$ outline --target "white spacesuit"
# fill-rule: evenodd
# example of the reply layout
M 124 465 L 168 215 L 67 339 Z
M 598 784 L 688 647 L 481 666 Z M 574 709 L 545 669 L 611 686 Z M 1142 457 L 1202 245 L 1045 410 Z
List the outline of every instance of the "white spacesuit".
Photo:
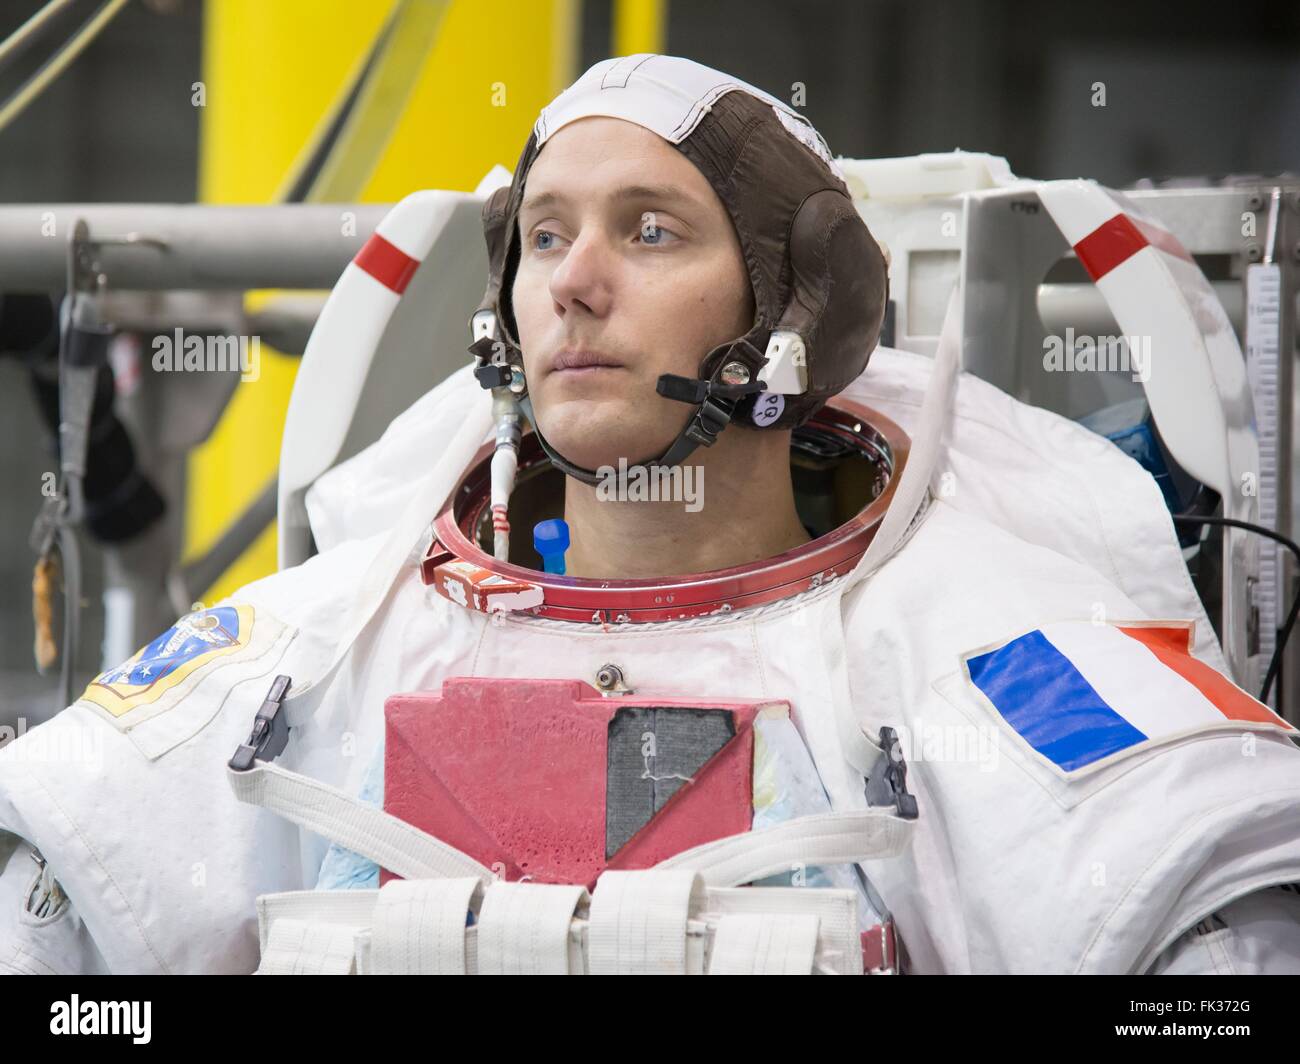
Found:
M 0 752 L 0 971 L 24 972 L 481 971 L 852 971 L 864 966 L 844 945 L 879 924 L 897 929 L 900 967 L 910 972 L 1300 972 L 1300 834 L 1300 758 L 1288 724 L 1231 684 L 1154 480 L 1104 439 L 957 372 L 958 344 L 951 313 L 936 361 L 881 347 L 832 403 L 844 434 L 887 441 L 884 472 L 855 523 L 692 598 L 679 578 L 632 590 L 553 579 L 492 559 L 487 470 L 497 435 L 483 382 L 506 389 L 511 374 L 458 372 L 410 407 L 375 445 L 321 477 L 307 498 L 318 556 L 246 587 L 93 682 L 79 701 Z M 454 794 L 485 828 L 446 838 L 401 817 L 393 745 L 408 692 L 441 693 L 444 705 L 487 688 L 469 679 L 591 683 L 595 706 L 730 706 L 752 746 L 742 763 L 746 832 L 698 839 L 686 857 L 621 865 L 611 843 L 574 879 L 519 874 L 572 856 L 515 838 L 467 794 Z M 664 117 L 636 108 L 681 106 L 701 84 L 771 103 L 757 90 L 683 60 L 639 61 L 644 84 L 616 60 L 598 65 L 539 119 L 539 128 L 600 111 L 590 85 L 638 86 L 649 95 L 627 112 L 654 130 Z M 770 373 L 761 379 L 802 427 L 820 408 L 817 344 L 808 343 L 808 371 L 783 394 Z M 639 822 L 629 847 L 708 782 L 704 772 L 686 771 L 674 796 Z M 776 104 L 779 126 L 820 166 L 825 147 Z M 692 393 L 747 413 L 758 392 Z M 740 887 L 788 869 L 805 885 Z M 367 889 L 367 861 L 401 877 Z M 817 551 L 852 542 L 837 564 L 817 566 Z M 372 787 L 377 757 L 385 757 L 383 797 Z M 596 777 L 614 791 L 601 747 Z M 559 602 L 556 588 L 596 596 Z M 578 620 L 573 601 L 600 604 Z

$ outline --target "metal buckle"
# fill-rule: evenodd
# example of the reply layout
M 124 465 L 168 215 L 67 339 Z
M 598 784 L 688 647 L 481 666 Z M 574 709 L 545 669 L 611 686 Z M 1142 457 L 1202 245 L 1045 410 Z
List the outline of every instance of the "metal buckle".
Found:
M 687 434 L 698 443 L 711 446 L 730 421 L 735 406 L 725 406 L 711 396 L 704 399 L 698 412 L 687 430 Z
M 291 678 L 286 675 L 277 675 L 264 701 L 258 710 L 248 740 L 240 746 L 228 763 L 232 770 L 242 772 L 252 769 L 254 759 L 270 762 L 282 753 L 288 742 L 289 725 L 282 711 L 283 701 L 291 683 Z
M 866 931 L 861 933 L 860 939 L 862 947 L 863 967 L 864 974 L 879 975 L 899 974 L 897 955 L 897 939 L 894 921 L 890 918 Z
M 880 728 L 878 744 L 881 748 L 881 752 L 866 783 L 866 797 L 869 806 L 895 806 L 898 816 L 904 819 L 917 819 L 918 808 L 915 796 L 908 792 L 906 785 L 907 766 L 901 752 L 894 754 L 898 747 L 898 737 L 895 729 L 885 726 Z

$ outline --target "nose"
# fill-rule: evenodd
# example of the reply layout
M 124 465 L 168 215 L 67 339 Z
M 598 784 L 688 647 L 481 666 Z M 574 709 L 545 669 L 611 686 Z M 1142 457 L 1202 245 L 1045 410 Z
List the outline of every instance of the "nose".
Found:
M 562 261 L 551 274 L 550 289 L 558 316 L 563 317 L 572 311 L 600 318 L 609 313 L 612 296 L 612 279 L 615 266 L 611 252 L 603 235 L 590 226 L 582 231 L 563 257 Z

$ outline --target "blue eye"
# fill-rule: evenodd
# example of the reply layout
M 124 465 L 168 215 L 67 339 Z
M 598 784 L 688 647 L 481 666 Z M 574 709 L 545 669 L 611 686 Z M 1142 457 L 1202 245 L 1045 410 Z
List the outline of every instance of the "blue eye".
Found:
M 544 230 L 538 230 L 534 235 L 534 249 L 541 251 L 550 250 L 551 246 L 538 246 L 537 241 L 540 238 L 545 237 L 554 238 L 554 234 Z
M 661 246 L 677 237 L 671 231 L 661 226 L 646 222 L 642 224 L 639 233 L 641 241 L 648 246 Z

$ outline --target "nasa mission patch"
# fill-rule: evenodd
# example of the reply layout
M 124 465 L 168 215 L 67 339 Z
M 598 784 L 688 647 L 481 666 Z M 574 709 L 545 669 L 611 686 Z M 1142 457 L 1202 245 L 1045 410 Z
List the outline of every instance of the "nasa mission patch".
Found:
M 275 647 L 284 645 L 285 625 L 247 602 L 201 610 L 185 616 L 122 664 L 97 676 L 84 691 L 78 703 L 92 706 L 124 730 L 169 709 L 219 671 L 223 681 L 236 678 L 226 675 L 229 666 L 255 663 Z M 233 671 L 244 674 L 244 667 Z

